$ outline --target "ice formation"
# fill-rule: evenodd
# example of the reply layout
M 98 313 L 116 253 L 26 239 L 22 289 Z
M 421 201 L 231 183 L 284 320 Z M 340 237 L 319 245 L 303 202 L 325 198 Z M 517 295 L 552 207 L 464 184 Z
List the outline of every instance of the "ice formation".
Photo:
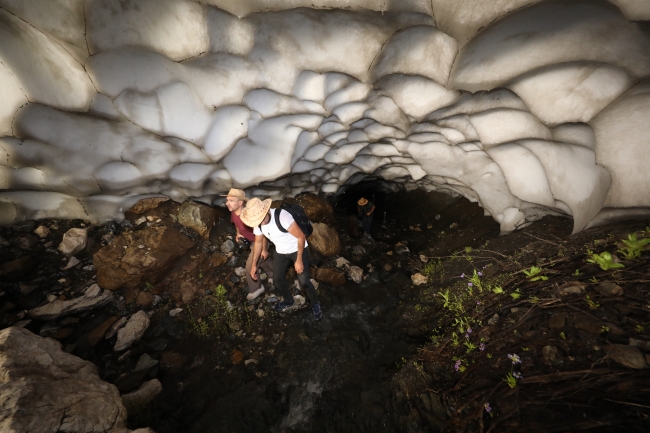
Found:
M 190 197 L 210 203 L 231 187 L 246 188 L 249 194 L 276 198 L 305 191 L 332 193 L 367 176 L 377 176 L 408 187 L 443 191 L 478 202 L 507 232 L 549 213 L 572 216 L 575 231 L 615 217 L 645 215 L 650 207 L 650 4 L 647 0 L 497 0 L 483 3 L 470 0 L 202 0 L 0 0 L 0 225 L 31 218 L 82 218 L 97 222 L 118 217 L 141 197 L 165 195 L 179 201 Z

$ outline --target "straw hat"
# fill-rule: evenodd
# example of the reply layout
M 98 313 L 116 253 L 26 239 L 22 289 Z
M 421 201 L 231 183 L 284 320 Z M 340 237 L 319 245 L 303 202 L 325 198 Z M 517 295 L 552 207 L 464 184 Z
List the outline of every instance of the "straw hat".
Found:
M 243 201 L 247 201 L 249 199 L 245 196 L 245 192 L 242 190 L 233 188 L 225 195 L 220 195 L 223 197 L 233 197 Z
M 362 197 L 362 198 L 359 199 L 358 204 L 358 205 L 363 206 L 367 204 L 368 202 L 368 200 L 367 199 Z
M 240 216 L 243 223 L 250 227 L 254 227 L 260 225 L 262 221 L 263 221 L 271 206 L 272 200 L 270 198 L 263 201 L 257 198 L 251 198 L 248 202 L 245 208 L 242 212 Z

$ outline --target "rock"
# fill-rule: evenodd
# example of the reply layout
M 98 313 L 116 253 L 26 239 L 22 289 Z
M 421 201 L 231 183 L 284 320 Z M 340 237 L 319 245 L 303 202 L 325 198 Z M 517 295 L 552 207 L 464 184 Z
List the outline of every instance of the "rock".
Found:
M 39 238 L 43 239 L 47 237 L 48 236 L 50 232 L 48 228 L 42 225 L 40 226 L 34 230 L 34 234 L 36 234 Z
M 563 296 L 575 294 L 581 294 L 585 292 L 586 284 L 574 281 L 570 281 L 565 283 L 559 287 L 559 294 Z
M 128 319 L 125 317 L 121 317 L 110 327 L 109 331 L 105 334 L 105 339 L 109 339 L 113 337 L 118 331 L 120 329 L 127 323 Z
M 235 274 L 239 277 L 241 278 L 245 276 L 246 274 L 246 269 L 242 267 L 239 267 L 235 269 Z
M 500 317 L 496 312 L 488 321 L 488 324 L 492 326 L 498 324 Z
M 579 316 L 574 323 L 575 328 L 581 330 L 594 334 L 599 334 L 603 332 L 609 332 L 610 334 L 621 335 L 625 335 L 625 331 L 618 326 L 614 324 L 607 322 L 603 322 L 595 319 L 589 316 Z
M 227 257 L 223 255 L 216 253 L 218 254 L 213 254 L 210 258 L 210 265 L 213 267 L 218 267 L 222 265 L 227 262 Z
M 121 396 L 122 400 L 127 411 L 130 414 L 136 413 L 140 411 L 153 399 L 162 392 L 162 385 L 158 379 L 153 379 L 142 384 L 138 390 Z
M 10 245 L 10 243 L 4 238 L 0 236 L 0 247 L 5 247 Z
M 241 351 L 237 350 L 233 350 L 232 357 L 231 355 L 231 360 L 234 365 L 236 365 L 242 362 L 244 357 L 244 355 Z
M 127 211 L 135 215 L 139 215 L 153 209 L 157 208 L 160 203 L 170 200 L 168 197 L 152 197 L 139 200 L 132 208 Z
M 94 283 L 89 287 L 85 290 L 84 295 L 89 298 L 93 298 L 97 296 L 101 293 L 101 289 L 98 284 Z
M 305 305 L 306 301 L 306 300 L 303 296 L 299 295 L 294 295 L 293 297 L 295 305 L 297 306 L 301 306 Z
M 189 238 L 174 228 L 163 226 L 145 228 L 136 232 L 125 233 L 117 237 L 114 242 L 100 249 L 93 258 L 93 262 L 97 269 L 97 282 L 103 289 L 114 290 L 124 287 L 132 289 L 145 282 L 154 283 L 158 282 L 181 256 L 194 246 L 194 242 Z M 143 244 L 146 248 L 137 248 Z
M 324 223 L 331 224 L 335 222 L 333 209 L 330 203 L 326 200 L 312 193 L 306 193 L 296 196 L 294 200 L 288 198 L 283 201 L 288 202 L 295 202 L 303 207 L 308 218 L 313 223 Z
M 72 268 L 76 266 L 80 263 L 81 263 L 80 260 L 73 256 L 69 258 L 68 262 L 65 267 L 62 268 L 62 270 L 67 270 Z
M 337 268 L 346 267 L 350 265 L 350 262 L 346 259 L 344 257 L 340 257 L 335 260 L 336 266 Z
M 76 254 L 86 248 L 87 244 L 87 229 L 83 228 L 73 228 L 64 233 L 63 239 L 58 248 L 60 252 L 67 256 L 71 256 Z
M 357 245 L 352 248 L 352 254 L 356 256 L 361 256 L 367 253 L 364 247 L 362 246 Z
M 50 303 L 58 299 L 58 296 L 54 294 L 49 294 L 46 299 L 48 303 Z
M 423 285 L 421 284 L 425 284 L 428 282 L 428 278 L 420 273 L 415 273 L 417 274 L 412 275 L 411 278 L 412 283 L 416 286 Z
M 185 201 L 181 206 L 177 214 L 178 223 L 196 232 L 205 239 L 209 238 L 210 232 L 215 223 L 217 216 L 217 211 L 208 205 L 191 201 Z
M 620 286 L 613 282 L 609 281 L 603 281 L 595 287 L 595 290 L 602 295 L 619 296 L 623 294 L 623 290 Z
M 344 273 L 335 270 L 330 268 L 319 268 L 315 271 L 314 275 L 316 279 L 321 281 L 332 286 L 340 286 L 345 284 L 347 280 Z
M 0 402 L 2 409 L 0 420 L 0 431 L 13 432 L 47 433 L 52 432 L 126 432 L 126 411 L 116 387 L 101 380 L 94 365 L 62 351 L 60 343 L 50 339 L 41 338 L 22 328 L 11 327 L 0 331 L 0 351 L 3 355 L 3 361 L 0 367 Z
M 548 322 L 549 329 L 553 330 L 557 330 L 561 329 L 565 326 L 566 320 L 566 316 L 563 314 L 557 314 L 550 318 Z
M 19 290 L 20 294 L 24 296 L 28 295 L 35 290 L 37 286 L 35 285 L 31 285 L 23 283 L 19 284 Z
M 159 361 L 155 360 L 145 353 L 141 355 L 138 361 L 134 370 L 135 371 L 147 370 L 156 366 L 159 364 Z
M 176 308 L 169 311 L 169 315 L 172 317 L 174 317 L 183 311 L 183 309 L 181 308 Z
M 100 340 L 102 340 L 108 331 L 120 318 L 119 316 L 113 316 L 106 320 L 89 333 L 87 337 L 87 341 L 91 347 L 95 346 Z
M 137 296 L 135 302 L 138 307 L 144 308 L 148 308 L 152 306 L 154 301 L 154 295 L 149 292 L 144 291 L 140 291 L 140 292 Z
M 117 351 L 121 351 L 126 349 L 141 338 L 150 324 L 150 320 L 147 314 L 143 311 L 139 311 L 132 315 L 123 328 L 119 329 L 117 333 L 117 340 L 113 350 Z
M 556 367 L 561 366 L 564 362 L 556 346 L 547 345 L 542 348 L 542 356 L 545 363 L 551 366 Z
M 58 318 L 94 309 L 109 304 L 113 299 L 112 293 L 105 291 L 102 293 L 93 297 L 82 296 L 69 300 L 56 300 L 50 303 L 33 309 L 28 312 L 29 316 L 34 319 L 45 320 L 54 320 Z
M 139 226 L 146 223 L 147 222 L 147 218 L 144 216 L 137 218 L 134 222 L 135 225 L 138 226 Z
M 628 345 L 612 344 L 606 346 L 604 348 L 609 357 L 616 362 L 624 366 L 634 369 L 648 369 L 648 364 L 643 355 L 638 348 Z
M 35 245 L 38 243 L 38 239 L 31 235 L 24 235 L 11 240 L 11 244 L 15 247 L 26 251 L 31 249 Z
M 311 247 L 324 256 L 329 257 L 333 256 L 339 253 L 340 249 L 340 241 L 337 232 L 326 224 L 316 222 L 312 224 L 314 230 L 308 239 L 309 246 Z
M 221 244 L 220 250 L 225 254 L 232 252 L 234 249 L 234 242 L 231 240 L 229 239 L 227 240 Z
M 401 243 L 397 243 L 395 247 L 395 252 L 398 254 L 405 254 L 410 252 L 409 248 L 405 245 Z
M 633 347 L 636 347 L 646 352 L 650 352 L 650 341 L 644 340 L 640 340 L 632 338 L 630 338 L 629 341 L 629 345 Z
M 161 355 L 160 365 L 163 370 L 173 372 L 180 371 L 184 363 L 184 360 L 182 355 L 178 353 L 174 352 L 166 352 Z
M 264 337 L 263 335 L 259 335 L 254 338 L 254 342 L 258 343 L 262 343 L 264 341 Z
M 348 277 L 353 281 L 358 284 L 362 282 L 363 276 L 363 270 L 360 268 L 356 266 L 351 266 L 348 271 Z
M 3 263 L 0 267 L 0 276 L 3 280 L 7 280 L 19 278 L 25 275 L 29 272 L 32 271 L 36 264 L 31 256 L 25 256 Z

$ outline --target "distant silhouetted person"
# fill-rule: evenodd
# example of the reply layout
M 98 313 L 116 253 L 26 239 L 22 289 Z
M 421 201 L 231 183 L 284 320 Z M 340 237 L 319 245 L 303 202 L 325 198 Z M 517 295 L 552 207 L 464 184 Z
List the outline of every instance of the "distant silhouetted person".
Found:
M 370 236 L 370 233 L 372 224 L 373 214 L 375 210 L 375 205 L 367 199 L 362 197 L 358 202 L 358 212 L 361 218 L 362 228 L 365 233 L 365 235 Z

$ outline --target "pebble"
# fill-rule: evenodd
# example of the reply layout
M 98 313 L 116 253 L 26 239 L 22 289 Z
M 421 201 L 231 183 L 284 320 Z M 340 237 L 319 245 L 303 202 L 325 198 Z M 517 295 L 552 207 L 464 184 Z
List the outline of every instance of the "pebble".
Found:
M 498 324 L 500 317 L 496 312 L 488 321 L 488 324 L 493 326 L 497 324 Z
M 360 256 L 366 254 L 366 249 L 361 246 L 355 246 L 354 248 L 353 246 L 352 253 L 354 255 L 358 255 Z
M 629 345 L 613 344 L 605 347 L 605 349 L 609 357 L 616 362 L 624 366 L 634 369 L 648 369 L 648 364 L 645 358 L 638 348 Z
M 417 274 L 412 275 L 411 278 L 412 283 L 416 286 L 423 285 L 421 284 L 425 284 L 428 282 L 428 278 L 420 273 L 415 273 Z
M 140 225 L 146 222 L 147 221 L 146 217 L 142 216 L 134 221 L 135 225 Z
M 169 315 L 172 317 L 174 317 L 183 311 L 183 308 L 176 308 L 169 311 Z
M 340 257 L 336 259 L 335 262 L 337 268 L 346 267 L 350 265 L 350 262 L 346 259 L 344 257 Z
M 363 270 L 360 268 L 356 266 L 351 266 L 348 271 L 348 277 L 353 281 L 358 284 L 362 282 L 363 276 Z
M 605 295 L 618 296 L 623 294 L 623 288 L 613 282 L 609 281 L 604 281 L 596 286 L 595 290 L 601 294 Z
M 50 232 L 48 228 L 42 225 L 35 229 L 33 233 L 34 233 L 42 239 L 46 238 L 49 234 Z
M 244 277 L 246 274 L 246 269 L 242 267 L 239 267 L 235 269 L 235 274 L 239 277 Z
M 220 248 L 223 253 L 229 253 L 233 251 L 234 249 L 234 244 L 232 240 L 229 239 L 222 243 L 222 244 Z
M 258 317 L 263 317 L 265 313 L 264 312 L 262 309 L 258 309 L 257 312 Z
M 73 256 L 68 260 L 68 262 L 64 268 L 61 269 L 63 270 L 67 270 L 72 268 L 76 266 L 80 263 L 81 263 L 80 260 Z
M 51 294 L 47 296 L 47 302 L 50 303 L 58 299 L 58 296 L 54 294 Z
M 566 320 L 566 319 L 565 315 L 561 314 L 556 314 L 558 315 L 555 315 L 549 319 L 548 324 L 549 328 L 553 330 L 557 330 L 561 329 L 565 326 Z
M 94 297 L 98 296 L 101 292 L 101 288 L 96 283 L 92 285 L 87 289 L 86 288 L 85 295 L 87 297 Z

